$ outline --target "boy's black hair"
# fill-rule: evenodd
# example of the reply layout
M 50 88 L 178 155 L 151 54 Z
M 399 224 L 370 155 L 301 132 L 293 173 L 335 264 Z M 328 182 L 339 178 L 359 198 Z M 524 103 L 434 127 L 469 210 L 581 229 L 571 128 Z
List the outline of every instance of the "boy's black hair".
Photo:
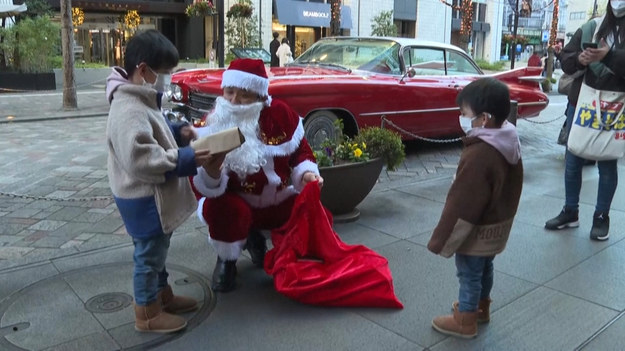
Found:
M 273 32 L 273 38 L 276 39 L 279 37 L 279 33 L 277 32 Z
M 502 82 L 494 78 L 489 77 L 479 79 L 470 83 L 457 95 L 456 102 L 459 106 L 467 105 L 472 109 L 476 116 L 484 112 L 491 114 L 495 120 L 497 125 L 501 125 L 506 119 L 510 112 L 510 97 L 508 87 Z
M 288 38 L 284 37 L 286 38 L 283 38 L 281 42 L 282 44 L 287 43 L 288 45 L 289 40 L 288 42 Z
M 178 64 L 179 58 L 179 54 L 176 48 L 171 41 L 158 31 L 152 29 L 137 32 L 128 42 L 125 50 L 124 67 L 129 77 L 133 74 L 136 68 L 141 62 L 145 62 L 149 67 L 156 71 L 162 69 L 174 68 Z

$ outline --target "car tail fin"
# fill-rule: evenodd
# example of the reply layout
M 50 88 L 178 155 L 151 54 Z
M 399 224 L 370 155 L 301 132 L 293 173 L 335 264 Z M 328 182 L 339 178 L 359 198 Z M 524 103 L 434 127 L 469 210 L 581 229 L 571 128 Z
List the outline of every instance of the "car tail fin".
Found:
M 539 84 L 547 78 L 541 75 L 543 69 L 539 67 L 524 67 L 497 73 L 493 74 L 492 73 L 492 77 L 507 83 L 516 84 L 520 84 L 536 88 L 540 88 Z

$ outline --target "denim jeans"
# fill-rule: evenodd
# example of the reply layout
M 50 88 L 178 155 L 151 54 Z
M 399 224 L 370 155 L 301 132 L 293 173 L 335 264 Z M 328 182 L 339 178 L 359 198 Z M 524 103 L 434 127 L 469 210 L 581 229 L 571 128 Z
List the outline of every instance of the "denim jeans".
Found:
M 494 273 L 493 266 L 494 256 L 485 257 L 479 256 L 473 256 L 456 253 L 455 259 L 457 270 L 457 275 L 460 285 L 458 302 L 459 300 L 458 310 L 462 312 L 467 312 L 476 311 L 480 300 L 485 299 L 490 297 L 490 293 L 492 289 Z
M 165 267 L 165 263 L 170 243 L 171 234 L 164 234 L 155 236 L 145 240 L 133 239 L 135 249 L 133 257 L 134 263 L 133 284 L 135 303 L 143 307 L 157 300 L 157 293 L 167 285 L 168 274 Z
M 599 180 L 597 198 L 595 209 L 596 213 L 609 213 L 613 197 L 618 183 L 617 160 L 597 161 L 599 173 Z M 565 156 L 565 208 L 575 210 L 579 209 L 579 199 L 582 182 L 582 169 L 586 160 L 571 153 L 567 150 Z M 573 121 L 575 106 L 568 103 L 566 113 L 567 121 Z

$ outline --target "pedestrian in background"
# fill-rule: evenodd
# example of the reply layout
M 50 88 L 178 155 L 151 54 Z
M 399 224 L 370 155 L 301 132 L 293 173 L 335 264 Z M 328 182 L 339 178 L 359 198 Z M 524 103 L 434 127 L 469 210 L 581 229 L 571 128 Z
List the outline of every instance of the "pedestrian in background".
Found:
M 170 333 L 186 327 L 185 319 L 173 314 L 187 312 L 197 308 L 197 301 L 188 297 L 176 296 L 167 281 L 168 275 L 165 265 L 172 232 L 194 212 L 197 206 L 188 177 L 197 174 L 196 167 L 211 159 L 208 151 L 196 152 L 188 146 L 179 148 L 178 144 L 187 145 L 194 134 L 189 125 L 172 126 L 160 111 L 162 85 L 171 80 L 171 74 L 179 59 L 178 51 L 169 40 L 155 29 L 136 33 L 128 42 L 124 59 L 124 68 L 116 67 L 107 79 L 107 95 L 110 105 L 106 134 L 108 149 L 108 178 L 114 198 L 128 233 L 133 238 L 134 250 L 133 286 L 135 303 L 135 330 L 145 332 Z
M 578 71 L 585 70 L 585 74 L 573 82 L 568 95 L 567 120 L 575 124 L 574 115 L 582 81 L 591 87 L 600 90 L 625 91 L 625 25 L 625 0 L 610 0 L 607 6 L 606 13 L 603 18 L 595 18 L 577 30 L 569 42 L 562 51 L 561 58 L 562 70 L 568 74 L 574 74 Z M 566 228 L 579 226 L 579 199 L 582 182 L 582 168 L 586 161 L 567 150 L 565 157 L 565 204 L 559 215 L 545 222 L 545 228 L 549 230 L 558 230 Z M 597 161 L 599 173 L 599 180 L 597 197 L 590 236 L 590 240 L 609 240 L 609 212 L 618 181 L 617 160 Z M 584 48 L 582 40 L 584 30 L 588 31 L 593 21 L 595 30 L 591 31 L 593 42 L 598 43 L 598 48 Z
M 287 38 L 283 38 L 282 43 L 278 49 L 276 53 L 279 58 L 279 65 L 280 67 L 284 67 L 287 63 L 293 62 L 293 59 L 289 41 Z
M 538 51 L 534 51 L 528 60 L 527 66 L 532 67 L 542 67 L 542 61 Z
M 504 250 L 518 206 L 523 182 L 523 169 L 520 144 L 515 126 L 506 120 L 510 110 L 509 90 L 505 84 L 493 78 L 483 78 L 468 84 L 458 95 L 456 100 L 461 112 L 460 125 L 467 135 L 463 139 L 464 145 L 455 178 L 450 188 L 442 214 L 428 244 L 428 250 L 449 258 L 455 253 L 455 260 L 460 287 L 457 302 L 452 304 L 453 314 L 437 317 L 432 320 L 433 328 L 444 334 L 467 338 L 475 337 L 477 333 L 477 322 L 489 322 L 490 294 L 493 284 L 493 261 L 495 256 Z
M 270 49 L 271 61 L 270 66 L 273 67 L 278 67 L 279 65 L 279 58 L 276 53 L 277 52 L 279 47 L 280 47 L 280 41 L 278 40 L 279 34 L 278 32 L 273 32 L 273 39 L 270 43 Z

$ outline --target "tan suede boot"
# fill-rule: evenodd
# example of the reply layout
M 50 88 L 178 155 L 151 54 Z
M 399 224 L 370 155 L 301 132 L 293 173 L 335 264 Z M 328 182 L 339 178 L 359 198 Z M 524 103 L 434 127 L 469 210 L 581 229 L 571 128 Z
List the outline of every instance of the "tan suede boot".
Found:
M 156 301 L 146 306 L 134 305 L 135 313 L 135 330 L 142 332 L 169 333 L 178 331 L 186 327 L 187 323 L 184 318 L 167 313 L 162 311 L 161 301 L 158 298 Z
M 465 338 L 472 338 L 477 336 L 477 317 L 478 313 L 477 311 L 469 312 L 461 312 L 455 307 L 453 315 L 439 316 L 432 320 L 432 325 L 434 329 L 444 334 Z
M 197 301 L 189 297 L 181 296 L 177 296 L 173 294 L 173 291 L 170 285 L 168 285 L 159 292 L 159 296 L 162 301 L 162 308 L 164 312 L 175 314 L 184 313 L 192 311 L 197 309 L 198 305 Z
M 490 298 L 486 298 L 479 301 L 478 308 L 478 312 L 477 323 L 488 323 L 490 319 L 490 315 L 489 312 L 490 308 L 490 304 L 492 301 Z M 455 301 L 452 305 L 452 310 L 457 309 L 458 303 L 458 301 Z

